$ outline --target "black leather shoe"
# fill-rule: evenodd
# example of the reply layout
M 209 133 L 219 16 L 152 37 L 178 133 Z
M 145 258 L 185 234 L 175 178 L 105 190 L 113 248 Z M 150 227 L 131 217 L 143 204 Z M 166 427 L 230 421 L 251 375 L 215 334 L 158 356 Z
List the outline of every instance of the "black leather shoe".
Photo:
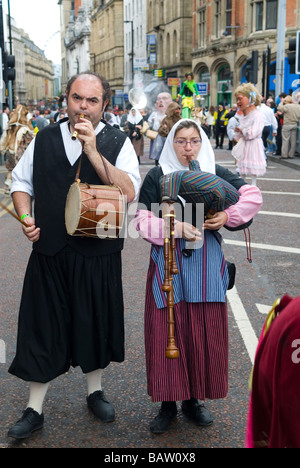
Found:
M 103 391 L 96 391 L 87 397 L 87 402 L 88 406 L 91 410 L 95 416 L 103 422 L 108 423 L 115 421 L 115 411 L 111 403 L 107 400 Z
M 22 417 L 9 431 L 7 436 L 17 439 L 22 439 L 30 437 L 34 431 L 36 431 L 42 428 L 44 421 L 44 415 L 39 413 L 35 411 L 31 408 L 27 408 L 24 412 Z
M 191 400 L 185 401 L 182 402 L 182 410 L 186 416 L 193 420 L 196 424 L 196 425 L 205 427 L 213 424 L 213 420 L 211 415 L 209 411 L 205 408 L 204 404 L 200 403 L 197 399 L 192 398 Z
M 162 408 L 159 412 L 159 413 L 150 424 L 150 429 L 152 433 L 157 434 L 161 434 L 165 433 L 168 429 L 172 420 L 176 417 L 177 413 L 177 408 L 175 409 L 164 409 Z

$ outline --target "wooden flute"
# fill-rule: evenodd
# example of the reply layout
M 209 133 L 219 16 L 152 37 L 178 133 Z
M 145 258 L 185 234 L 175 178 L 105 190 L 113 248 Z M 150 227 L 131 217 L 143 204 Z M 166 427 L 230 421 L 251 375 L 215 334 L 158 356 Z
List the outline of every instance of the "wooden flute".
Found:
M 164 215 L 165 225 L 164 251 L 165 271 L 164 284 L 163 282 L 162 291 L 166 292 L 167 296 L 168 318 L 168 340 L 165 355 L 167 359 L 177 359 L 179 356 L 179 351 L 176 345 L 175 338 L 174 304 L 173 275 L 179 274 L 176 263 L 176 259 L 175 234 L 174 230 L 175 226 L 175 210 L 171 208 L 170 212 Z M 167 203 L 169 212 L 171 204 Z
M 78 137 L 78 131 L 75 130 L 72 135 L 72 140 L 75 141 Z M 84 114 L 80 114 L 80 118 L 84 118 L 85 117 Z

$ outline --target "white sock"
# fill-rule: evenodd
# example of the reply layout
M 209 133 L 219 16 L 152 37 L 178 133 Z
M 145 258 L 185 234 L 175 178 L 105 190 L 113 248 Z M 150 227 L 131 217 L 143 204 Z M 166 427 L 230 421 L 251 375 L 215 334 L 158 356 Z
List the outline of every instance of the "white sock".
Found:
M 29 401 L 27 407 L 27 408 L 31 408 L 36 411 L 40 414 L 42 414 L 43 410 L 43 403 L 50 384 L 50 382 L 45 384 L 41 383 L 34 382 L 30 382 L 30 392 Z
M 88 396 L 95 392 L 96 391 L 102 390 L 102 369 L 98 369 L 94 371 L 87 374 L 86 375 Z
M 257 186 L 257 180 L 256 176 L 252 176 L 252 184 L 253 186 Z

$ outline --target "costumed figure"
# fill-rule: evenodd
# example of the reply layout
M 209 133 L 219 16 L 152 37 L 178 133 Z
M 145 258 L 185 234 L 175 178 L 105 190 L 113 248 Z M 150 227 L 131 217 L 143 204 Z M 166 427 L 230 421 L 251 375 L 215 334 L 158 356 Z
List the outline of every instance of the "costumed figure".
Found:
M 172 102 L 172 97 L 170 93 L 166 92 L 161 92 L 157 97 L 155 105 L 155 109 L 150 115 L 148 119 L 147 125 L 143 130 L 145 136 L 150 139 L 150 146 L 149 159 L 155 159 L 153 156 L 153 142 L 158 134 L 158 131 L 160 127 L 161 122 L 166 116 L 166 111 L 168 107 Z
M 144 154 L 144 138 L 141 132 L 143 125 L 143 117 L 140 112 L 136 108 L 132 108 L 129 114 L 127 119 L 127 123 L 129 131 L 128 135 L 132 143 L 138 158 L 140 164 L 140 159 Z
M 275 302 L 267 318 L 258 343 L 253 370 L 250 379 L 250 392 L 245 448 L 300 448 L 300 403 L 299 396 L 300 374 L 299 370 L 300 360 L 300 297 L 294 298 L 287 295 Z
M 140 236 L 152 245 L 147 281 L 145 305 L 145 345 L 148 393 L 154 402 L 162 402 L 159 413 L 150 424 L 150 430 L 154 433 L 164 433 L 177 413 L 177 401 L 182 401 L 182 411 L 199 426 L 211 425 L 214 419 L 200 400 L 225 398 L 228 391 L 228 335 L 226 293 L 229 283 L 229 274 L 221 246 L 222 239 L 217 231 L 224 226 L 231 229 L 238 229 L 245 223 L 249 223 L 262 206 L 262 198 L 259 189 L 250 185 L 228 170 L 216 165 L 212 147 L 204 131 L 193 120 L 183 119 L 174 125 L 166 140 L 160 159 L 160 166 L 154 168 L 147 174 L 141 190 L 135 224 Z M 161 206 L 171 205 L 175 198 L 184 216 L 174 221 L 174 229 L 170 229 L 171 240 L 165 239 L 165 229 L 174 214 L 161 215 Z M 169 301 L 169 292 L 164 287 L 169 261 L 166 260 L 167 246 L 173 244 L 171 258 L 176 259 L 177 273 L 169 278 L 172 288 L 173 300 Z M 204 234 L 202 234 L 203 217 L 197 227 L 195 199 L 199 201 L 202 190 L 205 195 L 205 211 L 209 215 L 204 224 Z M 174 360 L 166 357 L 166 347 L 172 326 L 178 351 Z M 213 201 L 215 213 L 209 213 L 209 200 Z M 193 219 L 188 219 L 191 203 Z M 170 307 L 175 320 L 169 320 Z
M 180 98 L 182 98 L 182 104 L 181 102 L 182 110 L 182 118 L 191 118 L 191 111 L 195 106 L 193 97 L 195 93 L 197 98 L 200 99 L 199 93 L 195 82 L 193 73 L 187 73 L 185 76 L 186 80 L 183 84 L 180 93 L 178 94 L 177 101 L 178 103 Z
M 156 165 L 158 165 L 159 159 L 165 143 L 167 137 L 172 128 L 181 118 L 180 113 L 181 113 L 181 109 L 178 103 L 172 102 L 168 107 L 166 111 L 166 117 L 164 117 L 159 128 L 158 133 L 154 141 L 152 151 L 152 157 L 155 161 Z
M 207 117 L 203 111 L 204 110 L 200 107 L 195 107 L 197 108 L 192 109 L 192 118 L 205 132 L 209 137 L 209 128 L 207 122 Z
M 14 112 L 12 113 L 5 132 L 4 133 L 1 140 L 1 152 L 5 155 L 6 163 L 6 167 L 8 170 L 4 184 L 5 186 L 4 193 L 9 196 L 12 182 L 12 171 L 21 158 L 27 147 L 34 137 L 35 135 L 29 112 L 26 107 L 22 105 L 18 105 Z
M 235 129 L 235 136 L 234 140 L 238 143 L 233 147 L 232 154 L 237 162 L 237 167 L 239 172 L 243 177 L 248 175 L 252 177 L 252 184 L 256 186 L 256 177 L 263 176 L 266 172 L 266 162 L 264 148 L 262 139 L 262 135 L 264 127 L 264 119 L 263 115 L 258 108 L 261 104 L 260 95 L 257 89 L 249 82 L 238 87 L 235 92 L 236 97 L 239 110 L 243 113 L 239 120 L 239 125 Z
M 114 421 L 116 411 L 103 392 L 101 380 L 102 372 L 110 363 L 124 361 L 124 310 L 122 280 L 122 263 L 121 254 L 125 240 L 117 235 L 117 226 L 110 225 L 125 212 L 126 204 L 137 198 L 141 182 L 136 155 L 132 144 L 125 134 L 102 120 L 103 113 L 111 97 L 110 85 L 102 76 L 92 72 L 84 72 L 71 78 L 67 84 L 68 117 L 38 132 L 13 172 L 12 194 L 15 210 L 21 221 L 26 220 L 26 226 L 22 226 L 24 235 L 33 246 L 25 276 L 19 314 L 19 322 L 16 354 L 9 368 L 9 373 L 29 383 L 29 400 L 23 415 L 9 431 L 8 436 L 18 439 L 28 438 L 35 431 L 41 429 L 44 423 L 43 403 L 51 381 L 68 372 L 69 368 L 79 366 L 86 376 L 87 384 L 86 404 L 97 418 L 106 423 Z M 92 236 L 86 221 L 95 220 L 95 216 L 99 216 L 93 224 L 93 231 L 97 225 L 97 233 Z M 113 222 L 109 218 L 115 199 L 120 201 L 120 209 L 113 209 Z M 71 204 L 73 192 L 76 201 Z M 82 233 L 82 224 L 87 227 Z M 103 227 L 99 233 L 101 219 Z

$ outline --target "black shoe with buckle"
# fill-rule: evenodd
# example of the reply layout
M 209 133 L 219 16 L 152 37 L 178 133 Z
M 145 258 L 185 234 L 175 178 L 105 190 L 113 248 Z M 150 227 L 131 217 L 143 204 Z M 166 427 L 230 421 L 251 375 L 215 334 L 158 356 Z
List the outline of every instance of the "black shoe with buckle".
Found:
M 150 425 L 150 429 L 152 433 L 157 434 L 161 434 L 165 433 L 168 429 L 172 421 L 177 415 L 177 410 L 176 403 L 174 402 L 167 402 L 167 404 L 163 404 L 158 414 L 151 423 Z
M 182 410 L 184 414 L 195 422 L 197 426 L 201 426 L 204 427 L 209 426 L 213 424 L 213 419 L 210 413 L 205 406 L 196 399 L 192 398 L 191 400 L 183 401 L 182 404 Z
M 8 431 L 8 436 L 17 439 L 22 439 L 30 437 L 34 431 L 42 429 L 44 422 L 44 415 L 39 413 L 35 411 L 31 408 L 27 408 L 24 412 L 22 418 Z
M 111 403 L 107 400 L 103 391 L 96 391 L 87 397 L 87 402 L 88 406 L 91 410 L 95 416 L 103 422 L 108 423 L 115 421 L 115 411 Z

